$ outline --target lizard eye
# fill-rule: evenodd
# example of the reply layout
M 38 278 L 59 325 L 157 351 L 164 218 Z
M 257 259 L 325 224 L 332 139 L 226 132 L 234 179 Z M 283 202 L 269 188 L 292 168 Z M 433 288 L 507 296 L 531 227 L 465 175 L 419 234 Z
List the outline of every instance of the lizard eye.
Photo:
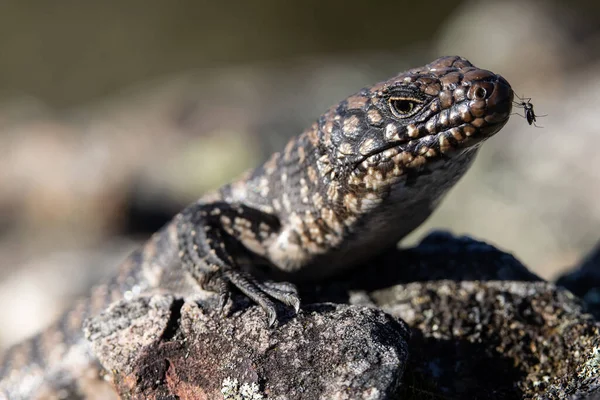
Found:
M 410 98 L 403 98 L 393 97 L 389 99 L 389 105 L 392 112 L 396 117 L 402 118 L 406 118 L 411 116 L 415 114 L 420 109 L 422 102 L 418 100 Z

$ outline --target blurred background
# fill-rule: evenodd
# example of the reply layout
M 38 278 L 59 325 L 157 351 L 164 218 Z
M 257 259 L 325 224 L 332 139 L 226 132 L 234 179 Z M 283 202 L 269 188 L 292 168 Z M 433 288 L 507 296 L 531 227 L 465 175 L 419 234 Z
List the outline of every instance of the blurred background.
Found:
M 333 104 L 362 87 L 443 55 L 463 55 L 476 65 L 502 74 L 521 96 L 531 97 L 543 129 L 532 126 L 515 114 L 501 133 L 487 142 L 474 166 L 427 223 L 402 244 L 416 243 L 429 229 L 444 228 L 483 239 L 513 254 L 541 276 L 551 280 L 576 263 L 597 243 L 600 223 L 600 140 L 597 111 L 600 107 L 600 6 L 591 1 L 489 1 L 299 1 L 259 0 L 251 2 L 182 1 L 0 2 L 0 337 L 0 349 L 43 327 L 95 282 L 112 273 L 128 252 L 168 220 L 178 209 L 264 159 Z

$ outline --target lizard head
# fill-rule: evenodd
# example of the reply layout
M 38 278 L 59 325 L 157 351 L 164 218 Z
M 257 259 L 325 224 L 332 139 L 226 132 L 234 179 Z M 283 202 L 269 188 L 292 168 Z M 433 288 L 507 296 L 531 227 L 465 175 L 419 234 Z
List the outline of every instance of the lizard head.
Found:
M 356 184 L 365 185 L 365 174 L 371 174 L 373 182 L 383 187 L 391 179 L 439 161 L 446 161 L 467 151 L 475 149 L 486 139 L 498 132 L 508 120 L 512 108 L 513 92 L 508 82 L 501 76 L 474 66 L 464 58 L 454 56 L 440 58 L 422 67 L 411 69 L 392 78 L 362 90 L 331 109 L 319 122 L 321 130 L 329 140 L 329 147 L 335 155 L 334 163 L 343 171 L 360 175 L 356 180 Z

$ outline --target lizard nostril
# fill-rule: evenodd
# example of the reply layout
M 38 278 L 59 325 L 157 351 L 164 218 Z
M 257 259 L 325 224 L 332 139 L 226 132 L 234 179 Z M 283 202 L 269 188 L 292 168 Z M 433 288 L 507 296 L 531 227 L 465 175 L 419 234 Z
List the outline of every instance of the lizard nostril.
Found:
M 475 98 L 481 100 L 485 99 L 487 92 L 483 87 L 478 87 L 474 92 L 474 94 Z
M 492 96 L 495 90 L 496 86 L 496 82 L 481 81 L 472 83 L 468 91 L 467 97 L 473 100 L 482 101 L 487 99 Z

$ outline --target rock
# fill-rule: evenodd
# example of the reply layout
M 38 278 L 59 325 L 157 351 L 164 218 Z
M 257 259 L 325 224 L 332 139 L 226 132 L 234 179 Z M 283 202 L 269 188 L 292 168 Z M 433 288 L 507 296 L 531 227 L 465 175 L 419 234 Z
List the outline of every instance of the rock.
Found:
M 419 245 L 411 248 L 391 250 L 349 273 L 320 283 L 315 283 L 299 287 L 303 303 L 329 301 L 344 303 L 349 302 L 355 304 L 354 298 L 363 303 L 369 292 L 399 284 L 412 282 L 445 280 L 462 281 L 523 281 L 534 282 L 543 280 L 530 271 L 515 257 L 481 241 L 465 236 L 458 237 L 444 231 L 435 231 L 424 238 Z
M 279 326 L 270 329 L 265 327 L 264 314 L 260 308 L 244 302 L 226 318 L 219 317 L 209 299 L 192 299 L 163 295 L 148 296 L 116 303 L 101 315 L 88 321 L 85 332 L 103 366 L 112 373 L 115 387 L 124 398 L 194 399 L 199 398 L 252 399 L 394 399 L 469 398 L 504 399 L 508 398 L 589 400 L 600 397 L 600 325 L 585 309 L 583 302 L 567 290 L 541 280 L 514 257 L 480 241 L 436 231 L 414 248 L 391 251 L 345 275 L 328 281 L 299 287 L 304 302 L 297 318 L 280 310 Z
M 442 281 L 398 285 L 371 293 L 372 297 L 383 310 L 407 322 L 413 331 L 410 347 L 411 356 L 403 382 L 403 395 L 416 396 L 427 392 L 433 397 L 503 399 L 508 398 L 567 399 L 574 395 L 595 393 L 599 384 L 598 371 L 600 364 L 600 326 L 590 315 L 584 314 L 580 301 L 567 291 L 545 282 L 476 282 Z
M 587 311 L 594 315 L 597 319 L 600 318 L 600 242 L 583 261 L 580 266 L 576 267 L 571 271 L 563 275 L 557 280 L 557 284 L 568 289 L 576 295 L 583 299 L 587 307 Z
M 542 280 L 511 254 L 502 251 L 487 243 L 465 236 L 457 236 L 445 231 L 434 231 L 426 236 L 416 247 L 385 253 L 378 259 L 373 260 L 378 263 L 357 271 L 360 276 L 361 271 L 374 277 L 372 267 L 379 268 L 376 275 L 384 278 L 376 278 L 380 285 L 390 283 L 389 279 L 393 279 L 398 282 L 431 281 L 443 279 L 448 279 L 457 281 L 490 280 L 539 281 Z
M 84 322 L 84 332 L 87 339 L 91 342 L 93 351 L 99 358 L 104 368 L 109 371 L 117 371 L 121 374 L 129 374 L 133 372 L 136 360 L 145 349 L 160 341 L 169 331 L 172 314 L 176 319 L 178 311 L 176 307 L 181 307 L 182 302 L 169 295 L 163 296 L 140 297 L 132 301 L 121 301 L 111 305 L 105 312 Z
M 214 399 L 295 399 L 383 399 L 394 393 L 400 381 L 408 355 L 407 348 L 408 328 L 379 310 L 357 306 L 322 304 L 305 307 L 296 319 L 288 317 L 277 328 L 266 328 L 263 311 L 257 306 L 235 312 L 228 319 L 207 311 L 203 305 L 166 295 L 156 295 L 117 303 L 99 316 L 86 322 L 86 334 L 103 366 L 113 373 L 115 386 L 122 397 L 137 399 Z

